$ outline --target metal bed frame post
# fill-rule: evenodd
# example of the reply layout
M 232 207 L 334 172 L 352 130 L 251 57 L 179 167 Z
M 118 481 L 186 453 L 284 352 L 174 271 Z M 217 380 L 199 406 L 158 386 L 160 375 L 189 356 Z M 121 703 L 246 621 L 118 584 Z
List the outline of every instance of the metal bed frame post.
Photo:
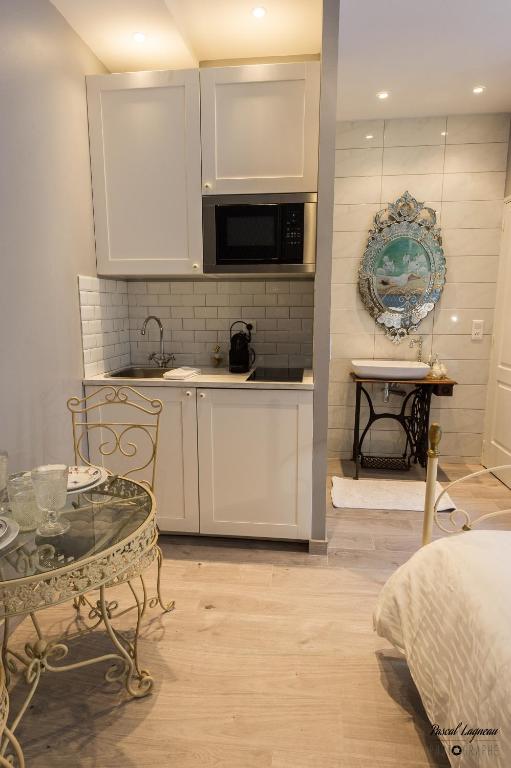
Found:
M 439 424 L 433 423 L 429 430 L 429 442 L 426 484 L 425 503 L 422 536 L 422 545 L 428 544 L 431 541 L 432 529 L 435 513 L 435 501 L 437 477 L 439 457 L 439 446 L 442 434 L 442 431 Z

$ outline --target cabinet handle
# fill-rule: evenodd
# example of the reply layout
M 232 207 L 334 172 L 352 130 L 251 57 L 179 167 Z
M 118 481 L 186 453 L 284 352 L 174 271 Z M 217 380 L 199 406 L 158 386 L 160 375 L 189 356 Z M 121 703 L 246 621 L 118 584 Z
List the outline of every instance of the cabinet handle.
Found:
M 198 263 L 194 263 L 192 266 L 193 270 L 197 270 L 199 269 L 199 265 Z
M 189 390 L 185 392 L 185 393 L 187 397 L 191 397 L 192 396 L 192 392 Z
M 205 189 L 211 189 L 211 183 L 207 182 L 205 182 L 203 186 L 204 186 Z
M 205 396 L 206 396 L 204 392 L 202 392 L 199 394 L 200 398 L 205 398 Z

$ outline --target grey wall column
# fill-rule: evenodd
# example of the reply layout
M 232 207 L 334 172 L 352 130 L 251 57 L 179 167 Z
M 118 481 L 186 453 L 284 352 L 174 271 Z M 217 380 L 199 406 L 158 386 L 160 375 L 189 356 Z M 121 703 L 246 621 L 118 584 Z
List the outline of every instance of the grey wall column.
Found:
M 312 540 L 324 540 L 326 536 L 326 494 L 328 411 L 328 394 L 330 351 L 330 315 L 335 159 L 335 142 L 339 24 L 339 0 L 323 0 L 319 153 L 317 248 L 317 263 L 316 267 L 313 336 L 313 359 L 315 386 L 314 393 L 313 481 L 312 516 Z

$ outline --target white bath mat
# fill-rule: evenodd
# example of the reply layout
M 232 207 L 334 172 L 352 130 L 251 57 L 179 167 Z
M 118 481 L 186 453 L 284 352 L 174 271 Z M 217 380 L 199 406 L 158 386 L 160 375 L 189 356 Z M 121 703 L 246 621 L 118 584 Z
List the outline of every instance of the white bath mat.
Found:
M 426 485 L 425 481 L 368 479 L 358 479 L 339 477 L 333 477 L 331 493 L 333 506 L 337 508 L 346 508 L 415 511 L 423 511 L 424 507 Z M 444 494 L 439 511 L 449 511 L 456 508 L 448 494 Z M 435 499 L 442 492 L 442 486 L 437 481 Z

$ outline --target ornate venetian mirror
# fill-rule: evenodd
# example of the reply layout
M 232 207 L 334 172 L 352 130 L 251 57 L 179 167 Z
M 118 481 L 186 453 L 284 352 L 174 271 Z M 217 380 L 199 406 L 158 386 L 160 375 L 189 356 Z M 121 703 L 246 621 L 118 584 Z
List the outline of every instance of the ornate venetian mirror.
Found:
M 372 316 L 385 330 L 386 335 L 395 343 L 401 342 L 406 335 L 416 332 L 419 324 L 433 308 L 440 297 L 445 281 L 446 268 L 440 230 L 436 226 L 436 215 L 434 210 L 426 207 L 406 192 L 402 196 L 375 215 L 373 225 L 359 271 L 359 290 L 364 304 Z

